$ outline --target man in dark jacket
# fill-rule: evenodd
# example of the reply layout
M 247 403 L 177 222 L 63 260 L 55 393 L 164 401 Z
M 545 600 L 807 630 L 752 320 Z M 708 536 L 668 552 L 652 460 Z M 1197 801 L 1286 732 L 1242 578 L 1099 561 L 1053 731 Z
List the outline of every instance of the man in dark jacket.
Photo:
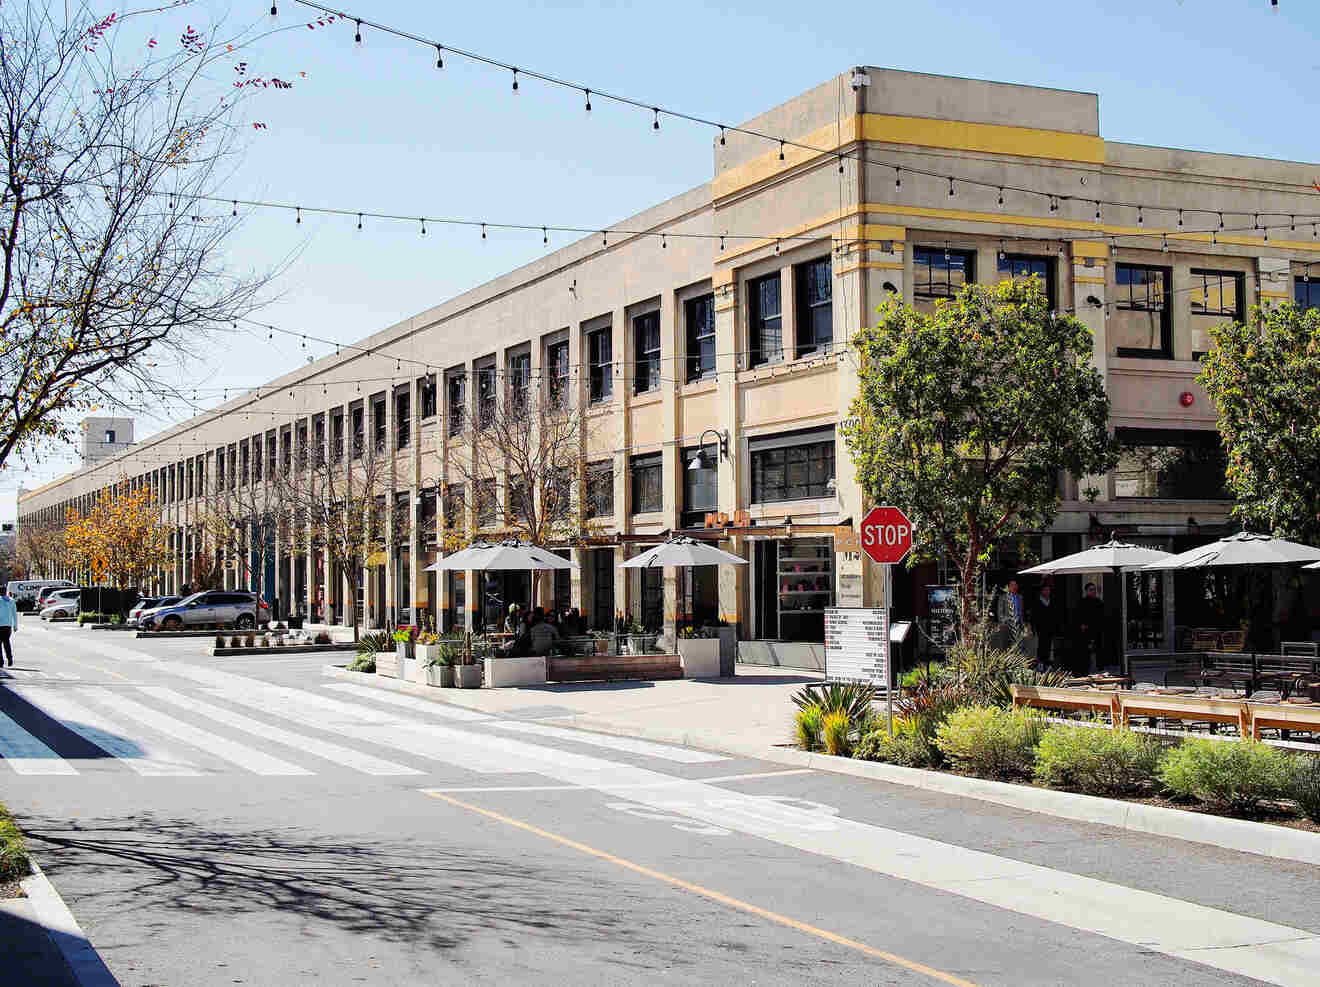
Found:
M 1047 583 L 1041 586 L 1031 609 L 1030 622 L 1037 635 L 1037 660 L 1046 666 L 1051 664 L 1051 650 L 1059 625 L 1059 616 L 1057 607 L 1052 598 L 1052 586 Z
M 1092 668 L 1092 648 L 1094 648 L 1096 665 L 1104 661 L 1104 646 L 1105 609 L 1103 600 L 1099 598 L 1096 583 L 1086 583 L 1084 595 L 1078 606 L 1077 615 L 1077 646 L 1074 650 L 1072 669 L 1078 675 L 1088 675 Z

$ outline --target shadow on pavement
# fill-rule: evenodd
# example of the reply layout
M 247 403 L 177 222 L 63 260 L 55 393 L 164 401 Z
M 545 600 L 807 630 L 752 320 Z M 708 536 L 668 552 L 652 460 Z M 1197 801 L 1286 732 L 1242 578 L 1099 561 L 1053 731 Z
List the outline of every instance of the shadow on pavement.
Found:
M 6 983 L 22 984 L 26 987 L 78 987 L 78 982 L 44 927 L 22 913 L 28 910 L 24 899 L 16 899 L 0 908 L 0 954 L 3 958 L 3 975 Z

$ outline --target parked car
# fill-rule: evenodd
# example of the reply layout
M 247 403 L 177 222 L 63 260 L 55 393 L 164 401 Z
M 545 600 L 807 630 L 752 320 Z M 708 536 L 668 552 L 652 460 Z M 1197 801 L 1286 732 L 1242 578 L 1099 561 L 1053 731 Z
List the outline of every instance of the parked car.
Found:
M 180 602 L 182 598 L 178 596 L 169 596 L 165 597 L 142 597 L 128 613 L 127 623 L 132 626 L 138 625 L 142 617 L 149 612 L 153 612 L 161 608 L 172 606 Z
M 39 613 L 40 620 L 48 620 L 76 617 L 79 612 L 79 603 L 81 592 L 78 588 L 55 589 L 44 597 L 45 604 Z
M 270 619 L 269 605 L 250 592 L 234 591 L 204 591 L 190 596 L 174 604 L 160 607 L 139 617 L 139 626 L 143 629 L 177 630 L 185 628 L 213 625 L 243 629 L 251 628 Z
M 37 596 L 43 589 L 69 588 L 75 585 L 69 580 L 59 580 L 22 580 L 10 581 L 7 585 L 7 593 L 14 601 L 17 610 L 24 612 L 31 612 L 37 610 Z

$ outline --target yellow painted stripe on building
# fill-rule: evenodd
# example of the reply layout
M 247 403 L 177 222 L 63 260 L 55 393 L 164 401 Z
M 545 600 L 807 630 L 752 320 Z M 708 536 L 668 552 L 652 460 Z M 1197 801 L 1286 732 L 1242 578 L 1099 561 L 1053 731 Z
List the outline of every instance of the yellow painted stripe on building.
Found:
M 958 150 L 1098 164 L 1105 163 L 1105 140 L 1097 136 L 1006 125 L 965 122 L 882 114 L 864 114 L 862 125 L 863 140 Z
M 1077 257 L 1089 257 L 1099 259 L 1106 259 L 1108 255 L 1108 245 L 1091 241 L 1075 241 L 1072 245 L 1073 255 Z
M 859 269 L 870 270 L 904 271 L 904 264 L 891 262 L 861 262 L 839 266 L 834 272 L 836 277 Z
M 781 231 L 774 236 L 750 242 L 723 252 L 716 255 L 716 265 L 728 265 L 735 259 L 761 251 L 779 241 L 795 237 L 802 237 L 819 231 L 820 238 L 837 239 L 840 235 L 840 231 L 835 224 L 857 215 L 857 211 L 851 208 L 845 211 L 835 212 L 812 220 L 798 226 Z M 782 244 L 783 249 L 801 245 L 801 241 Z M 843 236 L 847 235 L 847 227 L 844 227 Z
M 1073 281 L 1079 284 L 1093 284 L 1104 285 L 1107 280 L 1103 278 L 1081 277 L 1074 276 Z
M 735 166 L 717 175 L 712 182 L 712 195 L 714 201 L 771 178 L 790 169 L 821 157 L 857 140 L 858 126 L 858 115 L 850 115 L 802 136 L 792 138 L 800 143 L 829 150 L 823 153 L 785 145 L 783 149 L 784 160 L 779 160 L 780 149 L 767 141 L 768 150 L 740 165 Z

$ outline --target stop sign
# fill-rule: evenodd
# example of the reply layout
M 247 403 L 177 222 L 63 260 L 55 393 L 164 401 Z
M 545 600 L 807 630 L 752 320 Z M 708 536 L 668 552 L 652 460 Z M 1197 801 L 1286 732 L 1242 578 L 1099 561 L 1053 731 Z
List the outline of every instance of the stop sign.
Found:
M 873 561 L 880 564 L 894 564 L 900 562 L 910 551 L 912 543 L 912 527 L 909 519 L 901 509 L 890 506 L 879 506 L 871 509 L 862 521 L 860 535 L 862 548 Z

